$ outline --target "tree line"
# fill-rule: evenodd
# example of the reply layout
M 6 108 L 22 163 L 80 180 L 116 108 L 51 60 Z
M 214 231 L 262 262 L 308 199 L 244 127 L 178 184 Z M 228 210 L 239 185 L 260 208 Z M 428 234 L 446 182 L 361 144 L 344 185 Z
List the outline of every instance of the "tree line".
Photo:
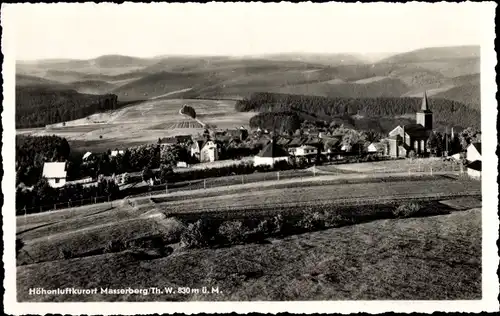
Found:
M 56 136 L 48 136 L 34 137 L 30 136 L 16 135 L 16 185 L 22 182 L 27 185 L 32 185 L 36 183 L 40 180 L 42 173 L 44 162 L 60 162 L 68 160 L 71 151 L 70 146 L 66 139 Z
M 112 94 L 100 95 L 81 94 L 74 90 L 52 89 L 44 87 L 16 87 L 16 128 L 21 128 L 42 127 L 49 124 L 53 124 L 82 118 L 95 113 L 119 108 L 122 104 L 118 104 L 117 96 Z
M 85 199 L 89 199 L 85 204 L 90 203 L 90 199 L 100 197 L 109 197 L 110 200 L 120 197 L 120 191 L 118 186 L 113 180 L 102 180 L 95 186 L 91 186 L 85 187 L 80 184 L 72 185 L 67 185 L 58 189 L 52 188 L 45 179 L 42 179 L 34 186 L 33 190 L 24 190 L 21 188 L 17 188 L 16 193 L 16 214 L 19 215 L 26 213 L 33 213 L 53 209 L 55 204 L 68 203 L 68 205 L 60 206 L 62 208 L 65 206 L 73 206 L 82 205 L 77 203 Z
M 279 113 L 274 115 L 277 119 L 286 113 L 294 112 L 301 116 L 305 114 L 321 119 L 329 119 L 357 115 L 358 117 L 371 118 L 397 117 L 407 114 L 413 114 L 420 109 L 422 99 L 405 97 L 345 98 L 267 93 L 255 93 L 248 98 L 240 100 L 235 104 L 236 111 L 253 111 L 267 113 Z M 448 126 L 480 128 L 480 112 L 459 102 L 443 99 L 429 99 L 430 107 L 434 114 L 435 123 L 442 123 Z M 258 116 L 254 121 L 263 123 L 273 121 L 272 114 Z

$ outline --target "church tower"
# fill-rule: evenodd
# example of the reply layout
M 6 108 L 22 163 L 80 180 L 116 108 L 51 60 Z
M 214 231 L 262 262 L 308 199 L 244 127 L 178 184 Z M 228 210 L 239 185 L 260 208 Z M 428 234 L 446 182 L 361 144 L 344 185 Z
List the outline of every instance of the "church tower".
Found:
M 417 124 L 421 124 L 423 126 L 428 130 L 432 130 L 433 128 L 433 113 L 430 111 L 427 98 L 426 92 L 424 92 L 421 109 L 416 114 L 416 122 Z

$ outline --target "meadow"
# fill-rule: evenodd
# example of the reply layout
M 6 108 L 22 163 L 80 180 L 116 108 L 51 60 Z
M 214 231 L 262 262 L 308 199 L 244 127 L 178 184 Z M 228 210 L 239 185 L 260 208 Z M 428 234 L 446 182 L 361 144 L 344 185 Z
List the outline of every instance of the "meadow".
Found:
M 26 301 L 159 301 L 292 300 L 338 300 L 359 299 L 363 300 L 384 299 L 394 300 L 437 299 L 481 299 L 481 213 L 480 208 L 466 211 L 431 217 L 380 220 L 356 225 L 324 230 L 281 238 L 272 238 L 265 244 L 247 244 L 211 249 L 192 249 L 173 253 L 169 256 L 150 260 L 139 260 L 129 251 L 99 255 L 90 257 L 56 261 L 18 267 L 18 300 Z M 34 286 L 50 288 L 56 285 L 60 287 L 90 288 L 94 287 L 125 288 L 174 287 L 189 287 L 200 290 L 203 286 L 219 288 L 220 294 L 204 295 L 200 293 L 151 295 L 113 295 L 53 296 L 49 295 L 29 296 L 27 289 Z
M 27 129 L 17 130 L 18 134 L 30 134 L 35 136 L 50 135 L 57 135 L 66 138 L 74 148 L 80 151 L 100 151 L 117 148 L 122 148 L 147 143 L 154 143 L 160 138 L 178 135 L 194 135 L 203 133 L 203 126 L 195 120 L 179 114 L 179 109 L 185 104 L 192 106 L 199 115 L 203 118 L 203 122 L 222 129 L 244 126 L 248 127 L 248 122 L 253 113 L 241 113 L 234 110 L 235 101 L 227 100 L 185 100 L 175 99 L 171 100 L 157 99 L 132 105 L 113 111 L 95 114 L 85 118 L 60 124 L 55 124 L 44 129 Z

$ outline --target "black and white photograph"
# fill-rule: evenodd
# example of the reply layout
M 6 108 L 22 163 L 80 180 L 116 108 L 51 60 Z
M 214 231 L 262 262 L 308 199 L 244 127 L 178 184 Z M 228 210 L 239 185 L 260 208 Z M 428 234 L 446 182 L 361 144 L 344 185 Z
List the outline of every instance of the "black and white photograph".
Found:
M 495 3 L 268 3 L 104 3 L 2 4 L 3 104 L 3 177 L 4 299 L 7 313 L 118 314 L 181 312 L 368 312 L 498 311 L 498 212 L 496 102 Z M 97 303 L 116 302 L 116 307 L 105 310 Z

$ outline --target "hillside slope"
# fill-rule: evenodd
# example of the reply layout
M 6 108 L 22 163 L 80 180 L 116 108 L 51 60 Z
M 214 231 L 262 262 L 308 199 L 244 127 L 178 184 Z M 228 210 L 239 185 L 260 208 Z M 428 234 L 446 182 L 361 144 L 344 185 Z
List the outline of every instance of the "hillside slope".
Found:
M 321 97 L 306 95 L 298 95 L 267 93 L 257 93 L 248 98 L 237 102 L 235 108 L 239 111 L 250 111 L 261 112 L 255 118 L 250 121 L 253 127 L 272 129 L 276 126 L 265 125 L 276 123 L 272 118 L 273 113 L 281 120 L 285 120 L 295 124 L 284 128 L 282 123 L 276 127 L 282 130 L 295 131 L 297 119 L 295 115 L 301 120 L 332 121 L 362 130 L 373 130 L 385 134 L 399 124 L 406 124 L 414 122 L 414 116 L 420 107 L 422 98 L 391 98 L 387 97 L 369 98 L 361 98 Z M 459 102 L 442 99 L 433 98 L 428 100 L 434 115 L 434 124 L 436 129 L 453 125 L 458 130 L 468 127 L 480 128 L 480 112 Z M 289 115 L 294 112 L 294 116 Z
M 81 94 L 74 90 L 62 89 L 57 89 L 40 86 L 30 86 L 26 87 L 16 87 L 16 128 L 38 127 L 60 122 L 81 118 L 94 113 L 117 108 L 117 99 L 116 95 L 101 95 Z
M 293 53 L 238 57 L 218 56 L 160 56 L 152 58 L 140 58 L 117 55 L 107 55 L 88 60 L 47 60 L 34 63 L 17 63 L 17 86 L 35 85 L 72 89 L 82 93 L 105 94 L 109 93 L 116 94 L 120 100 L 129 101 L 160 97 L 165 98 L 204 98 L 241 99 L 250 97 L 253 93 L 268 92 L 333 97 L 364 98 L 389 97 L 415 97 L 426 91 L 433 96 L 461 102 L 474 109 L 479 109 L 480 82 L 479 78 L 480 66 L 479 47 L 475 46 L 425 48 L 391 56 L 377 62 L 360 54 L 336 54 Z

